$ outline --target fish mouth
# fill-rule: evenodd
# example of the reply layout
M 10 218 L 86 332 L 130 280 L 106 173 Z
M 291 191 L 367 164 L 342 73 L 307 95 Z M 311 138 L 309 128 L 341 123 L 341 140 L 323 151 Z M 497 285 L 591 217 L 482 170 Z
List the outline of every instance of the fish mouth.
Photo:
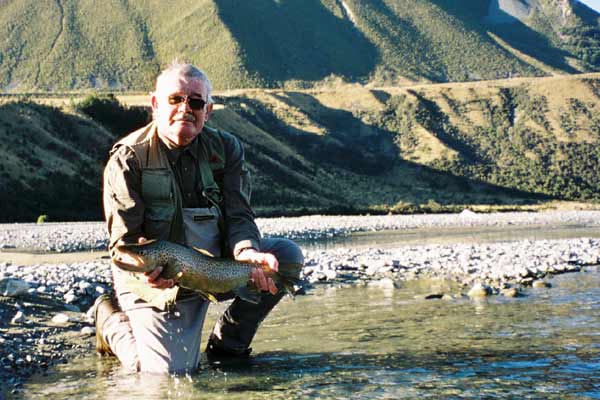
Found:
M 119 245 L 116 247 L 116 251 L 111 260 L 116 266 L 126 270 L 133 271 L 145 272 L 148 266 L 143 256 L 140 255 L 133 251 L 128 250 L 133 249 L 142 245 L 137 244 L 125 244 L 123 245 Z

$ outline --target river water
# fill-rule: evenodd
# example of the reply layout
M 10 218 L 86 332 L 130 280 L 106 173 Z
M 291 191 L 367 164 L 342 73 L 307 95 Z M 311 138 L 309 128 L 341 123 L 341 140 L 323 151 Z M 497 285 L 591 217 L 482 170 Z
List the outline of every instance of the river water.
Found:
M 254 355 L 248 362 L 216 365 L 210 365 L 204 360 L 201 369 L 192 375 L 164 377 L 122 373 L 117 362 L 90 356 L 74 360 L 32 380 L 21 394 L 23 399 L 86 399 L 90 398 L 115 399 L 297 399 L 353 399 L 474 398 L 600 399 L 600 269 L 590 266 L 585 272 L 555 276 L 549 280 L 553 287 L 545 289 L 527 289 L 523 298 L 494 296 L 482 301 L 463 299 L 450 300 L 424 300 L 416 295 L 429 291 L 431 285 L 452 285 L 446 282 L 412 282 L 399 289 L 319 286 L 309 291 L 307 295 L 284 299 L 263 324 L 253 344 Z M 219 304 L 210 308 L 206 330 L 210 327 L 225 305 Z

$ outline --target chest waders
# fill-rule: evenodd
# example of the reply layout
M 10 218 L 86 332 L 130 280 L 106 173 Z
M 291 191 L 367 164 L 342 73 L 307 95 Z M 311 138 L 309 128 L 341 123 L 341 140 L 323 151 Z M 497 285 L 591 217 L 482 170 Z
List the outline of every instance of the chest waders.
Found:
M 135 152 L 141 171 L 141 196 L 144 202 L 144 218 L 143 233 L 146 238 L 167 240 L 186 245 L 205 248 L 218 257 L 221 253 L 224 224 L 221 208 L 221 191 L 214 180 L 213 171 L 225 167 L 224 145 L 218 131 L 207 127 L 200 133 L 196 157 L 202 183 L 202 194 L 208 201 L 211 206 L 207 208 L 182 208 L 182 195 L 173 170 L 158 136 L 155 124 L 151 124 L 135 132 L 116 144 L 112 151 L 123 145 L 127 146 Z M 151 305 L 162 310 L 175 302 L 179 289 L 178 285 L 168 289 L 151 288 L 138 274 L 113 268 L 116 291 L 130 291 Z M 125 308 L 137 308 L 135 304 L 121 305 Z M 141 302 L 140 307 L 148 305 Z

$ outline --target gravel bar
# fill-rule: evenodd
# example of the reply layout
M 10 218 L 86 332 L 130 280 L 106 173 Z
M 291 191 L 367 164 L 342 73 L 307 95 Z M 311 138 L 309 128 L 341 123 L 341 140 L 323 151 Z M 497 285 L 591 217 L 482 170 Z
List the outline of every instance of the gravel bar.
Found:
M 258 218 L 257 223 L 263 235 L 284 237 L 301 240 L 316 240 L 326 238 L 345 236 L 355 232 L 365 232 L 391 230 L 403 230 L 423 228 L 530 226 L 572 225 L 593 226 L 600 226 L 600 211 L 561 211 L 539 212 L 475 213 L 465 209 L 462 213 L 447 214 L 396 215 L 374 216 L 324 216 L 320 215 L 288 218 Z M 45 252 L 72 252 L 94 250 L 105 250 L 108 242 L 105 225 L 101 222 L 71 222 L 67 223 L 48 223 L 0 224 L 0 250 L 4 249 Z

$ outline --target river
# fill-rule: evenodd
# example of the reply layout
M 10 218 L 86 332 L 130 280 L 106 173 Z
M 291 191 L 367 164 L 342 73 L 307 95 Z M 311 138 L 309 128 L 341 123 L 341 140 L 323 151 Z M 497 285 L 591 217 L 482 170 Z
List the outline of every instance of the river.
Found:
M 600 269 L 589 266 L 584 272 L 554 276 L 550 281 L 552 288 L 525 290 L 525 297 L 513 298 L 493 296 L 482 301 L 465 299 L 446 300 L 425 300 L 417 295 L 427 292 L 432 284 L 449 286 L 448 282 L 411 282 L 398 289 L 358 287 L 315 286 L 307 295 L 284 299 L 263 324 L 253 344 L 254 355 L 248 362 L 211 366 L 204 361 L 200 370 L 192 375 L 164 377 L 122 373 L 117 362 L 91 355 L 73 360 L 31 380 L 21 393 L 23 399 L 86 399 L 90 398 L 149 399 L 245 399 L 338 398 L 343 399 L 486 398 L 600 399 Z M 210 309 L 204 337 L 225 305 L 219 304 Z M 379 234 L 367 239 L 353 237 L 366 246 L 385 246 Z M 521 238 L 499 238 L 493 234 L 491 240 L 513 240 Z M 322 246 L 336 246 L 329 242 Z

